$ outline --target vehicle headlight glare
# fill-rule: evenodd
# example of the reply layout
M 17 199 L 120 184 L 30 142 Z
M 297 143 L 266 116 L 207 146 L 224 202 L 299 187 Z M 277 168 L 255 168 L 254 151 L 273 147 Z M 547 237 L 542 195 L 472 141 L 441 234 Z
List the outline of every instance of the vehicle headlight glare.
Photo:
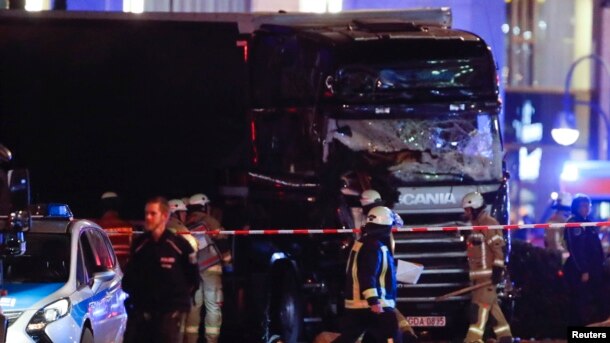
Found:
M 45 319 L 47 315 L 47 312 L 51 312 L 55 314 L 55 315 L 51 321 L 53 321 L 68 314 L 70 306 L 70 302 L 68 299 L 64 298 L 50 304 L 43 308 L 43 310 L 45 313 Z
M 48 309 L 44 310 L 44 318 L 46 322 L 52 322 L 56 320 L 60 317 L 59 314 L 59 312 L 55 309 Z
M 70 301 L 66 298 L 56 301 L 46 306 L 37 312 L 32 318 L 28 324 L 26 331 L 29 333 L 32 332 L 44 330 L 47 325 L 63 317 L 69 313 L 70 309 Z

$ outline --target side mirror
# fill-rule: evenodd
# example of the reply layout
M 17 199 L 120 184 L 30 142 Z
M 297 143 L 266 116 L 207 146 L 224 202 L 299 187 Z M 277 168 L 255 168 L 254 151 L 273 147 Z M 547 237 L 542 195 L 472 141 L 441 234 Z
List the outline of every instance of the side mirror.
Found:
M 116 276 L 116 272 L 112 270 L 109 270 L 105 271 L 94 273 L 93 278 L 102 282 L 110 281 L 111 280 Z
M 112 270 L 108 270 L 106 271 L 98 272 L 94 273 L 92 278 L 90 281 L 90 286 L 93 292 L 97 292 L 102 283 L 112 280 L 116 275 L 116 272 Z
M 29 207 L 30 201 L 30 186 L 29 171 L 26 169 L 15 169 L 13 170 L 9 170 L 8 175 L 8 183 L 11 196 L 12 208 L 15 210 L 25 209 Z
M 4 146 L 5 145 L 0 144 L 0 162 L 7 162 L 11 161 L 12 157 L 12 154 L 10 150 Z

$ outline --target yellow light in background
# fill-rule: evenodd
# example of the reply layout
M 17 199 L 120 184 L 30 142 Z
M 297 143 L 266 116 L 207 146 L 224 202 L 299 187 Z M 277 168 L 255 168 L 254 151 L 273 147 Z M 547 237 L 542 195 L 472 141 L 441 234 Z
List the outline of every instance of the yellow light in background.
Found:
M 123 12 L 139 13 L 143 13 L 144 11 L 144 0 L 123 0 Z
M 39 11 L 46 10 L 50 9 L 50 1 L 48 0 L 26 0 L 25 7 L 26 11 Z

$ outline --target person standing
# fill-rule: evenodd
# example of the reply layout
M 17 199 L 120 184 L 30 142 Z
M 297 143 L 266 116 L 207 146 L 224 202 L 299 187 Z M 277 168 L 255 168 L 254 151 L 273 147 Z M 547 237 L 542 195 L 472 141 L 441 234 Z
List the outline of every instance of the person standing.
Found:
M 126 304 L 129 316 L 123 342 L 130 343 L 134 342 L 175 343 L 181 341 L 185 318 L 191 307 L 191 295 L 199 286 L 195 251 L 186 240 L 166 229 L 170 213 L 168 201 L 160 196 L 147 201 L 145 207 L 145 232 L 132 241 L 130 260 L 127 264 L 121 286 L 129 295 Z
M 586 325 L 604 318 L 601 307 L 604 297 L 601 293 L 603 282 L 603 272 L 604 254 L 597 227 L 573 227 L 565 229 L 564 234 L 567 249 L 570 255 L 564 265 L 563 270 L 572 295 L 570 303 L 571 325 Z M 568 218 L 567 223 L 590 222 L 591 200 L 586 194 L 576 194 L 571 205 L 572 215 Z
M 551 224 L 560 223 L 565 223 L 568 219 L 571 209 L 572 197 L 570 193 L 562 192 L 557 194 L 557 198 L 553 200 L 551 207 L 554 211 L 550 218 L 546 221 Z M 567 256 L 567 250 L 565 246 L 564 235 L 564 228 L 550 228 L 544 231 L 546 232 L 544 236 L 546 249 L 550 250 L 553 254 L 558 256 L 560 261 L 563 263 L 565 253 Z
M 346 286 L 345 313 L 342 321 L 341 334 L 333 342 L 339 343 L 346 342 L 355 342 L 362 333 L 369 332 L 377 342 L 399 342 L 398 325 L 394 311 L 396 300 L 396 273 L 393 256 L 388 246 L 382 242 L 388 242 L 393 221 L 391 210 L 385 207 L 379 206 L 370 210 L 367 216 L 367 221 L 364 227 L 362 236 L 352 247 L 349 257 L 346 272 Z
M 366 216 L 371 209 L 377 206 L 383 206 L 384 203 L 379 192 L 373 189 L 369 189 L 362 192 L 360 196 L 360 201 L 362 209 L 361 219 L 357 220 L 360 224 L 366 221 Z M 418 337 L 403 314 L 395 307 L 394 311 L 396 315 L 403 342 L 411 342 L 416 341 Z M 390 210 L 392 214 L 392 227 L 402 227 L 404 224 L 402 217 L 392 210 Z M 395 243 L 394 236 L 391 232 L 389 236 L 389 241 L 385 243 L 388 246 L 393 256 L 395 248 Z M 363 342 L 368 342 L 368 335 L 365 335 Z
M 363 218 L 357 221 L 363 225 L 366 221 L 366 215 L 373 207 L 382 206 L 386 206 L 383 201 L 379 192 L 373 189 L 369 189 L 362 192 L 360 196 L 360 201 L 362 208 L 362 212 Z M 392 210 L 392 215 L 393 221 L 392 226 L 397 227 L 403 227 L 404 223 L 400 215 L 393 211 Z
M 130 248 L 133 232 L 133 226 L 127 221 L 120 217 L 119 211 L 121 204 L 121 200 L 117 193 L 112 191 L 107 191 L 102 194 L 100 200 L 101 217 L 94 221 L 107 232 L 112 245 L 115 251 L 120 266 L 124 268 L 129 258 L 129 246 Z
M 198 249 L 197 256 L 199 273 L 203 283 L 203 302 L 205 310 L 204 324 L 205 330 L 205 338 L 208 343 L 216 343 L 219 339 L 222 322 L 222 305 L 224 300 L 222 282 L 222 266 L 223 256 L 215 241 L 206 233 L 209 231 L 214 231 L 222 229 L 220 223 L 213 217 L 209 213 L 209 198 L 203 194 L 199 193 L 194 195 L 189 199 L 188 212 L 186 224 L 189 229 L 195 236 L 198 241 Z
M 198 250 L 198 241 L 191 233 L 184 223 L 187 213 L 187 208 L 183 200 L 179 199 L 173 199 L 168 202 L 170 210 L 170 216 L 167 227 L 174 233 L 187 240 L 196 253 Z M 203 303 L 203 293 L 200 279 L 200 286 L 193 296 L 192 299 L 192 305 L 185 322 L 184 333 L 184 343 L 197 343 L 199 340 L 199 329 L 201 318 L 200 309 Z
M 470 325 L 464 343 L 470 343 L 475 342 L 482 343 L 486 324 L 491 314 L 494 320 L 493 330 L 500 343 L 512 343 L 511 329 L 502 312 L 497 300 L 497 286 L 501 279 L 504 266 L 504 255 L 503 248 L 505 244 L 502 231 L 489 229 L 472 231 L 467 239 L 467 252 L 470 271 L 469 276 L 474 286 L 489 282 L 489 285 L 473 290 L 472 294 L 470 312 Z M 497 221 L 487 213 L 483 196 L 476 191 L 465 195 L 461 202 L 466 216 L 473 226 L 500 225 Z
M 119 196 L 116 192 L 111 191 L 107 191 L 102 194 L 100 198 L 100 207 L 102 215 L 99 219 L 95 220 L 98 225 L 105 229 L 110 228 L 127 227 L 132 228 L 131 224 L 125 220 L 120 217 L 119 211 L 121 204 L 121 200 Z

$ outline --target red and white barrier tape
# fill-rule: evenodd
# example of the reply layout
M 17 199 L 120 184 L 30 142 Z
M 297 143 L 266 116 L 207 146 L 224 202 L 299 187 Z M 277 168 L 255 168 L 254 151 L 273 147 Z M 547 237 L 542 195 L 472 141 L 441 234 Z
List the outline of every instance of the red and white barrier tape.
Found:
M 536 224 L 506 225 L 470 226 L 459 226 L 437 227 L 433 226 L 425 227 L 409 227 L 393 228 L 391 232 L 444 232 L 467 231 L 478 231 L 498 229 L 503 230 L 532 229 L 557 229 L 562 228 L 591 227 L 610 227 L 610 222 L 586 222 L 584 223 L 558 223 Z M 297 235 L 320 234 L 328 234 L 351 233 L 360 232 L 360 229 L 329 229 L 299 229 L 283 230 L 277 229 L 255 230 L 219 230 L 205 232 L 211 235 Z M 190 232 L 193 234 L 201 234 L 197 232 Z
M 454 226 L 438 227 L 434 226 L 420 227 L 409 227 L 393 228 L 391 232 L 449 232 L 464 231 L 503 230 L 534 229 L 555 229 L 566 228 L 589 227 L 610 227 L 610 222 L 585 222 L 583 223 L 558 223 L 536 224 L 489 225 L 483 226 Z M 320 229 L 307 229 L 276 229 L 254 230 L 229 230 L 199 231 L 193 231 L 189 234 L 197 235 L 201 234 L 218 235 L 236 235 L 240 236 L 249 235 L 295 235 L 328 234 L 359 233 L 362 229 L 336 229 L 332 228 Z M 116 229 L 105 230 L 110 234 L 130 234 L 132 230 Z

